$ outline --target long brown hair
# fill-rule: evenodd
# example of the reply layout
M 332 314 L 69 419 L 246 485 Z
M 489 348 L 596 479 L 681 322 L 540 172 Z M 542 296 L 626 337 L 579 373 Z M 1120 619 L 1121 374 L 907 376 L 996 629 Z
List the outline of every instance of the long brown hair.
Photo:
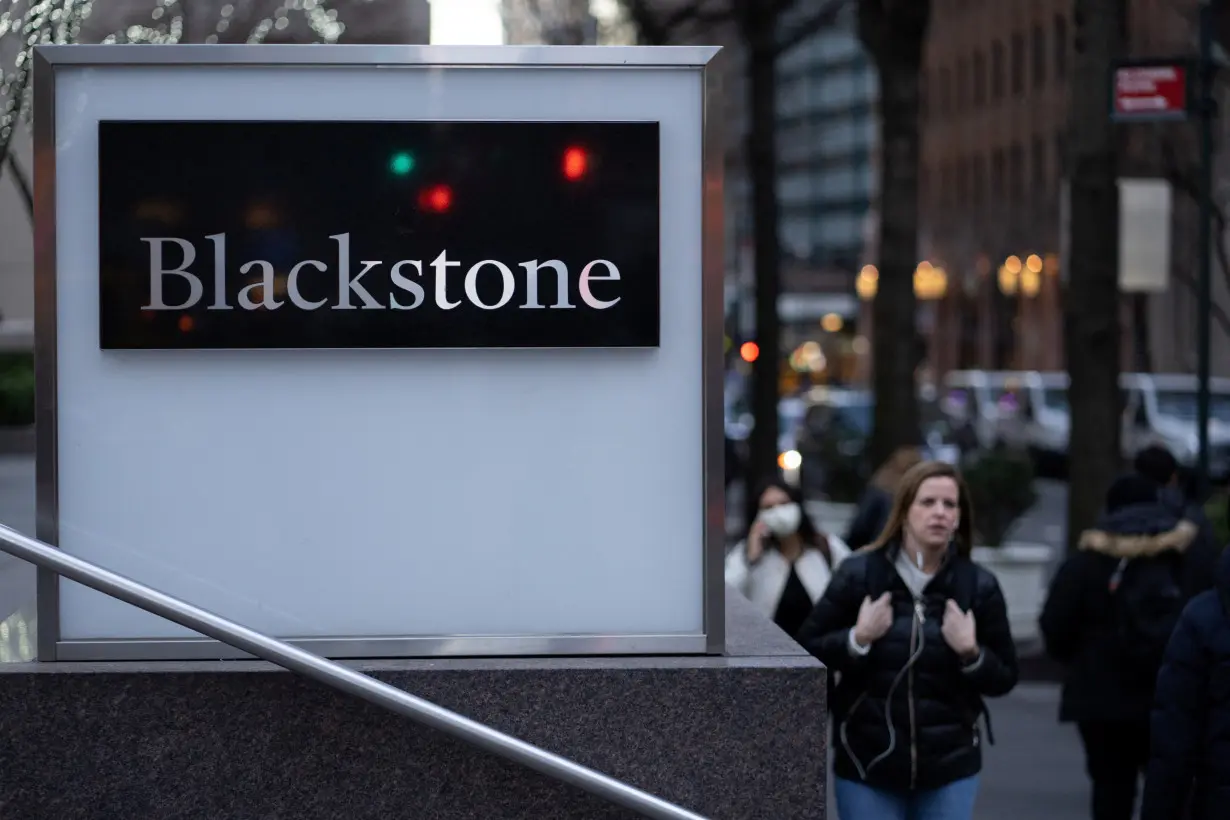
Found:
M 910 508 L 914 502 L 921 486 L 927 480 L 933 478 L 950 478 L 957 484 L 959 520 L 955 539 L 960 556 L 968 556 L 972 547 L 973 512 L 966 483 L 956 467 L 945 462 L 925 461 L 914 466 L 904 473 L 897 485 L 892 508 L 885 526 L 875 541 L 862 549 L 869 551 L 879 549 L 890 543 L 901 539 Z

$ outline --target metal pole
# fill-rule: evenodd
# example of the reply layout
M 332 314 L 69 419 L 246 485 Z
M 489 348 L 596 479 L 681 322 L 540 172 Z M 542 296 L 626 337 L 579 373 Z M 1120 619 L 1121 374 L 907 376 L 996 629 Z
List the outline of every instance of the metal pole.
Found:
M 248 628 L 26 536 L 0 524 L 0 550 L 235 647 L 338 690 L 363 699 L 448 734 L 557 780 L 577 787 L 655 820 L 701 820 L 705 818 L 619 781 L 417 697 L 347 667 Z
M 1199 15 L 1199 102 L 1200 157 L 1199 250 L 1197 333 L 1198 375 L 1197 410 L 1198 453 L 1195 490 L 1202 501 L 1207 494 L 1209 483 L 1210 365 L 1212 287 L 1211 281 L 1213 143 L 1213 127 L 1215 104 L 1212 91 L 1214 74 L 1213 53 L 1213 6 L 1210 0 L 1201 0 Z

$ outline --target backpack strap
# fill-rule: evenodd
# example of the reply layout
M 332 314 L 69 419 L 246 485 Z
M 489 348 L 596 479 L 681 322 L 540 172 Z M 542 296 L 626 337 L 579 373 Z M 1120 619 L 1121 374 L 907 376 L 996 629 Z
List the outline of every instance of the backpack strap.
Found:
M 867 593 L 872 600 L 878 599 L 883 593 L 888 591 L 892 585 L 896 571 L 884 554 L 884 548 L 869 552 L 867 564 Z
M 977 567 L 969 558 L 963 559 L 958 558 L 953 568 L 954 574 L 954 599 L 963 611 L 967 612 L 972 609 L 976 594 L 978 578 Z
M 977 590 L 978 576 L 978 569 L 972 560 L 958 558 L 953 568 L 954 577 L 953 582 L 954 599 L 962 610 L 968 612 L 972 609 Z M 979 712 L 985 722 L 988 745 L 995 745 L 991 714 L 984 698 L 979 695 L 976 698 Z

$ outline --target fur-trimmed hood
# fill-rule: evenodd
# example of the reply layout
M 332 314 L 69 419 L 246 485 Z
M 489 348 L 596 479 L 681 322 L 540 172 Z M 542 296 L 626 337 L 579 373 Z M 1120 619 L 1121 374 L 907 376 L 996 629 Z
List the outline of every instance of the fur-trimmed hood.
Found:
M 1157 555 L 1167 551 L 1183 553 L 1197 537 L 1199 530 L 1197 524 L 1179 517 L 1173 507 L 1159 503 L 1132 505 L 1103 516 L 1096 527 L 1082 533 L 1079 542 L 1080 549 L 1095 552 L 1113 557 L 1130 559 Z

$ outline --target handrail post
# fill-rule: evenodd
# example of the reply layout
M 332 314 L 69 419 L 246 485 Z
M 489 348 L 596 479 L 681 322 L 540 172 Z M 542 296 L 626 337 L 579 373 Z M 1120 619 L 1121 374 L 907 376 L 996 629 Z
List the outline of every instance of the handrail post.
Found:
M 189 628 L 330 687 L 358 697 L 546 775 L 551 778 L 576 787 L 655 820 L 705 820 L 704 817 L 620 781 L 432 703 L 362 673 L 278 639 L 263 634 L 58 549 L 0 524 L 0 550 L 125 602 Z

